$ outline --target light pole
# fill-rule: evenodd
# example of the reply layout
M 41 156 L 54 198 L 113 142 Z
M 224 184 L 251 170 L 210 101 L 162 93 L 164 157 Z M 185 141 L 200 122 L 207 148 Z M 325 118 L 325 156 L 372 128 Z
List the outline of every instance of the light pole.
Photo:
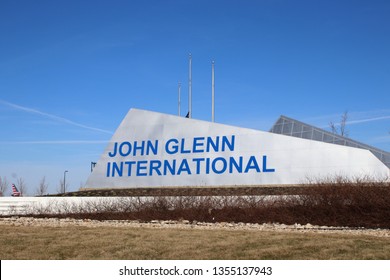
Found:
M 66 173 L 69 171 L 65 170 L 64 173 L 64 180 L 63 193 L 65 193 L 66 187 Z

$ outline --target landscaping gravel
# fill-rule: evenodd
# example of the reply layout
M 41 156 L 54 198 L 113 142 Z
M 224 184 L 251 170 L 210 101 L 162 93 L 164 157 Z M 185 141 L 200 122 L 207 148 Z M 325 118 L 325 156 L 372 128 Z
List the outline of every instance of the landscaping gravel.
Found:
M 156 220 L 145 223 L 145 222 L 122 220 L 109 220 L 101 221 L 85 219 L 74 219 L 66 218 L 62 219 L 56 218 L 42 218 L 20 217 L 0 218 L 0 225 L 9 225 L 17 227 L 22 226 L 58 227 L 74 226 L 89 227 L 118 227 L 141 228 L 172 229 L 185 229 L 208 230 L 226 230 L 235 231 L 239 230 L 287 232 L 308 233 L 346 234 L 359 235 L 365 235 L 388 238 L 390 237 L 390 229 L 372 229 L 360 228 L 338 227 L 317 226 L 309 224 L 303 225 L 299 224 L 289 225 L 274 223 L 255 224 L 243 223 L 230 223 L 218 222 L 220 223 L 191 222 L 186 220 L 174 221 L 171 220 L 165 221 Z

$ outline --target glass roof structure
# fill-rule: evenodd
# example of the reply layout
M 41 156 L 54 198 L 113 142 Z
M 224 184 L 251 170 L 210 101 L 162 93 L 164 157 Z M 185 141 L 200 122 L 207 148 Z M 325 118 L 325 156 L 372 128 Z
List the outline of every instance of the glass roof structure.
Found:
M 340 145 L 364 149 L 369 150 L 380 160 L 388 167 L 390 168 L 390 153 L 365 144 L 351 139 L 304 123 L 290 118 L 282 115 L 276 122 L 270 130 L 270 132 L 285 135 L 318 141 Z

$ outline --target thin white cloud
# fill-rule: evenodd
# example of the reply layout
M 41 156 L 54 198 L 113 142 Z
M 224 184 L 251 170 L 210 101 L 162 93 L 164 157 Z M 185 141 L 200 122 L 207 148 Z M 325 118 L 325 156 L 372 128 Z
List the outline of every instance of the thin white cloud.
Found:
M 22 106 L 2 100 L 0 98 L 0 103 L 14 109 L 25 112 L 42 116 L 56 121 L 59 122 L 67 124 L 86 129 L 104 133 L 109 134 L 113 134 L 113 132 L 111 131 L 89 126 L 76 122 L 70 120 L 62 117 L 47 113 L 31 108 L 26 107 Z
M 354 125 L 364 123 L 375 122 L 379 121 L 388 120 L 390 119 L 390 115 L 388 115 L 388 109 L 387 111 L 383 110 L 378 110 L 378 111 L 356 112 L 348 112 L 348 118 L 346 122 L 346 125 Z M 326 125 L 322 124 L 318 124 L 317 126 L 323 128 L 329 128 L 329 124 L 331 120 L 337 118 L 339 120 L 342 114 L 336 115 L 335 113 L 334 115 L 320 116 L 314 117 L 307 119 L 308 124 L 309 123 L 313 122 L 322 123 L 325 121 L 323 120 L 329 120 L 327 124 Z M 340 125 L 340 122 L 336 121 L 338 122 L 334 122 L 335 125 Z M 380 115 L 380 114 L 386 114 L 381 116 Z
M 375 117 L 363 119 L 350 121 L 347 121 L 347 124 L 357 124 L 369 122 L 379 121 L 383 120 L 390 119 L 390 116 L 383 116 L 379 117 Z
M 69 145 L 76 144 L 102 144 L 107 143 L 110 141 L 108 140 L 43 140 L 41 141 L 6 141 L 0 142 L 0 144 L 4 145 L 5 144 L 11 145 L 12 144 L 46 144 L 54 144 L 52 145 L 61 144 L 71 144 Z
M 390 116 L 383 116 L 379 117 L 374 117 L 361 119 L 355 120 L 347 120 L 346 123 L 347 126 L 351 125 L 355 125 L 357 124 L 373 122 L 385 120 L 390 119 Z M 333 123 L 336 125 L 340 125 L 340 122 L 336 122 L 338 123 Z M 329 128 L 329 125 L 328 126 Z

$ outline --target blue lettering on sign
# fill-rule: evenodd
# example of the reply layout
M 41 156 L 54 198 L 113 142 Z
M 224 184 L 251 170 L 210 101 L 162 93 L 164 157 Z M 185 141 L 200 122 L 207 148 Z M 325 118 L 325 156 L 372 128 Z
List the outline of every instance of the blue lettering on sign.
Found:
M 150 167 L 149 176 L 152 176 L 153 175 L 153 171 L 155 171 L 157 175 L 162 175 L 160 170 L 161 166 L 161 161 L 157 160 L 151 160 L 150 163 Z
M 267 166 L 267 156 L 264 155 L 263 158 L 263 172 L 275 172 L 275 169 L 273 168 L 268 169 Z
M 130 155 L 132 148 L 131 144 L 129 143 L 131 142 L 124 142 L 120 144 L 119 149 L 119 154 L 124 157 Z M 116 142 L 115 144 L 117 144 Z
M 193 140 L 193 153 L 200 153 L 204 152 L 204 148 L 203 150 L 204 144 L 204 137 L 195 137 Z
M 211 137 L 209 137 L 207 138 L 206 151 L 206 152 L 210 152 L 212 149 L 214 152 L 219 151 L 219 142 L 220 136 L 216 136 L 215 142 Z
M 181 139 L 180 152 L 182 154 L 187 153 L 191 153 L 191 150 L 187 149 L 186 151 L 185 146 L 185 139 L 183 138 Z
M 201 167 L 199 166 L 201 166 L 201 162 L 202 162 L 206 159 L 202 158 L 194 158 L 193 160 L 196 164 L 196 172 L 194 173 L 199 174 L 200 174 Z
M 212 168 L 213 172 L 217 174 L 221 174 L 225 172 L 226 171 L 227 163 L 224 157 L 218 157 L 212 161 Z M 217 165 L 220 161 L 221 165 L 219 165 L 219 169 L 218 170 Z
M 148 161 L 144 160 L 145 161 L 138 161 L 137 164 L 137 170 L 136 172 L 137 176 L 147 176 L 147 167 Z
M 225 136 L 222 137 L 222 151 L 228 150 L 225 148 L 227 147 L 229 151 L 233 151 L 234 150 L 235 142 L 235 136 L 233 135 L 231 136 L 231 140 L 229 143 L 229 139 Z
M 176 160 L 175 159 L 171 161 L 173 162 L 167 161 L 169 160 L 164 160 L 164 165 L 163 174 L 166 175 L 167 175 L 167 171 L 169 171 L 171 175 L 175 175 L 176 165 Z
M 165 145 L 165 152 L 169 154 L 182 154 L 210 152 L 215 152 L 234 151 L 235 145 L 235 134 L 229 137 L 227 136 L 206 137 L 195 137 L 189 140 L 185 138 L 178 139 L 174 138 L 168 140 Z
M 186 159 L 176 160 L 178 159 L 168 160 L 151 160 L 116 162 L 108 162 L 107 164 L 106 177 L 122 177 L 127 175 L 128 177 L 135 176 L 165 176 L 169 175 L 216 174 L 226 174 L 224 173 L 235 174 L 246 173 L 275 172 L 275 168 L 269 168 L 267 164 L 267 156 L 263 155 L 260 166 L 257 156 L 251 156 L 248 158 L 244 158 L 243 156 L 226 158 L 222 157 L 212 158 L 194 158 L 190 160 Z
M 116 172 L 120 178 L 121 177 L 123 176 L 123 162 L 121 162 L 120 161 L 119 166 L 117 162 L 113 162 L 113 168 L 112 175 L 114 178 L 115 174 Z
M 118 154 L 123 157 L 131 156 L 135 156 L 142 155 L 140 156 L 149 155 L 157 155 L 158 151 L 158 144 L 159 144 L 158 140 L 155 140 L 154 143 L 150 140 L 146 141 L 134 141 L 133 143 L 126 141 L 121 143 L 115 142 L 114 145 L 113 150 L 108 153 L 109 157 L 114 157 L 118 155 Z
M 208 174 L 210 173 L 210 158 L 206 158 L 206 168 L 205 173 Z
M 172 139 L 168 140 L 165 146 L 165 151 L 169 154 L 174 154 L 178 152 L 178 143 L 179 143 L 177 139 Z M 174 144 L 171 144 L 172 143 Z
M 246 167 L 244 172 L 247 173 L 248 173 L 250 169 L 254 169 L 258 172 L 260 172 L 260 169 L 257 162 L 256 158 L 253 156 L 251 156 Z
M 130 177 L 132 173 L 131 174 L 132 166 L 137 163 L 134 161 L 126 161 L 125 164 L 127 165 L 128 171 L 127 173 L 129 177 Z
M 158 140 L 150 140 L 114 142 L 112 149 L 108 153 L 109 158 L 121 157 L 125 158 L 136 157 L 131 160 L 118 161 L 118 160 L 108 161 L 106 168 L 106 177 L 126 177 L 164 176 L 212 174 L 227 174 L 258 173 L 262 172 L 266 173 L 275 172 L 275 168 L 268 167 L 267 155 L 257 156 L 253 155 L 249 156 L 229 156 L 197 157 L 191 158 L 190 154 L 200 154 L 228 152 L 233 152 L 235 149 L 235 135 L 227 136 L 223 136 L 193 137 L 192 139 L 184 138 L 172 138 L 167 140 L 163 146 L 162 153 L 169 155 L 188 155 L 189 158 L 174 158 L 160 160 L 156 158 L 144 159 L 140 160 L 140 157 L 151 156 L 157 156 L 160 150 L 159 146 L 161 142 Z
M 185 159 L 183 159 L 179 167 L 177 174 L 179 175 L 183 172 L 187 172 L 187 174 L 191 175 L 191 171 L 189 165 L 188 166 L 188 161 Z
M 233 166 L 235 169 L 238 173 L 242 173 L 243 167 L 243 158 L 241 155 L 239 158 L 238 164 L 234 157 L 230 157 L 229 166 L 229 173 L 233 173 Z
M 107 164 L 106 173 L 106 177 L 110 177 L 110 174 L 111 164 L 109 161 Z

